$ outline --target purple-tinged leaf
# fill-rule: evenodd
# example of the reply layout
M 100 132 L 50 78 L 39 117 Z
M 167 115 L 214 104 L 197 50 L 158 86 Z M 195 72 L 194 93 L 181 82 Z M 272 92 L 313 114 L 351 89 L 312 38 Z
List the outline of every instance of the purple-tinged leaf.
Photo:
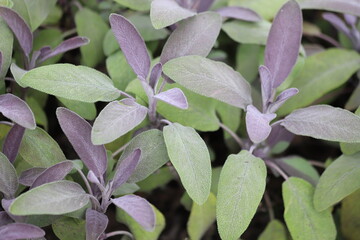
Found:
M 252 10 L 247 8 L 234 6 L 229 6 L 231 7 L 224 7 L 216 10 L 216 12 L 220 14 L 222 17 L 227 18 L 231 18 L 245 21 L 252 22 L 257 22 L 261 21 L 261 17 L 254 11 Z
M 150 75 L 149 84 L 152 88 L 155 88 L 155 86 L 157 83 L 161 75 L 162 71 L 162 65 L 160 62 L 158 63 L 153 67 Z
M 95 184 L 97 185 L 101 185 L 100 181 L 99 180 L 96 175 L 95 175 L 93 171 L 89 170 L 88 175 L 87 173 L 87 178 L 90 182 Z
M 325 20 L 332 24 L 337 30 L 343 33 L 350 38 L 351 38 L 351 35 L 350 30 L 343 20 L 339 17 L 336 15 L 332 13 L 325 13 L 321 15 Z
M 273 103 L 270 104 L 268 110 L 269 113 L 274 113 L 290 98 L 297 94 L 300 91 L 296 88 L 289 88 L 280 93 Z
M 252 105 L 248 105 L 247 107 L 246 120 L 246 127 L 249 137 L 253 143 L 259 143 L 265 140 L 269 135 L 271 131 L 270 121 L 274 119 L 276 116 L 276 114 L 264 114 L 260 112 L 257 108 Z
M 140 81 L 143 88 L 147 96 L 150 96 L 151 99 L 154 95 L 154 90 L 145 79 L 140 76 L 137 76 Z
M 1 51 L 0 52 L 0 73 L 2 71 L 3 63 L 3 55 Z
M 71 171 L 73 167 L 73 163 L 70 161 L 65 161 L 54 165 L 48 168 L 39 175 L 32 184 L 30 189 L 37 187 L 43 184 L 61 180 L 63 180 L 67 174 Z
M 108 217 L 104 214 L 100 212 L 91 209 L 87 209 L 86 212 L 86 240 L 98 240 L 100 236 L 104 233 L 108 224 Z
M 19 178 L 19 183 L 25 186 L 31 186 L 37 178 L 39 176 L 46 170 L 46 168 L 36 167 L 32 168 L 31 168 L 22 172 Z
M 350 25 L 356 25 L 357 21 L 357 17 L 349 14 L 344 14 L 344 18 L 346 22 Z
M 267 41 L 265 52 L 265 65 L 270 71 L 273 77 L 272 87 L 275 88 L 279 86 L 286 78 L 288 76 L 297 60 L 301 42 L 302 32 L 302 15 L 301 10 L 297 2 L 293 0 L 291 0 L 282 7 L 277 14 L 272 24 Z
M 143 198 L 140 197 L 135 195 L 126 195 L 115 199 L 111 199 L 112 203 L 113 203 L 118 207 L 125 211 L 128 214 L 144 228 L 145 230 L 150 231 L 154 229 L 155 225 L 155 213 L 152 207 L 148 201 Z
M 117 167 L 115 173 L 113 180 L 113 190 L 117 189 L 119 187 L 129 179 L 129 178 L 133 173 L 139 162 L 141 154 L 141 150 L 140 149 L 136 149 L 128 156 L 123 160 L 121 162 Z
M 14 167 L 3 153 L 0 152 L 0 192 L 4 193 L 5 199 L 9 199 L 14 197 L 18 187 L 18 179 L 15 168 Z
M 0 211 L 0 227 L 8 224 L 13 222 L 13 221 L 5 211 Z
M 137 30 L 134 25 L 121 15 L 115 14 L 111 14 L 109 19 L 110 19 L 111 28 L 119 44 L 121 49 L 125 56 L 129 64 L 137 75 L 139 75 L 146 79 L 149 73 L 150 67 L 150 58 L 144 41 Z
M 7 23 L 9 27 L 13 32 L 15 35 L 22 49 L 27 57 L 29 57 L 29 55 L 32 49 L 33 41 L 33 36 L 31 31 L 29 27 L 21 16 L 13 10 L 5 7 L 0 7 L 0 15 Z
M 92 170 L 97 177 L 102 178 L 102 176 L 105 172 L 107 168 L 107 157 L 105 148 L 103 145 L 99 145 L 95 146 L 91 141 L 91 133 L 92 129 L 91 125 L 82 118 L 77 114 L 65 108 L 58 108 L 56 112 L 60 125 L 63 131 L 67 137 L 77 153 L 81 160 L 82 160 L 89 170 Z
M 184 94 L 181 89 L 177 88 L 173 88 L 163 92 L 162 92 L 154 96 L 154 98 L 155 98 L 169 104 L 179 108 L 182 109 L 186 109 L 188 108 L 188 104 L 186 96 Z
M 85 45 L 89 43 L 89 39 L 85 37 L 76 36 L 76 37 L 71 38 L 64 41 L 54 49 L 52 50 L 51 50 L 46 47 L 41 49 L 41 53 L 40 57 L 39 62 L 42 62 L 52 57 L 65 52 L 78 48 Z
M 196 8 L 198 12 L 203 12 L 209 10 L 211 6 L 215 0 L 200 0 L 200 2 L 198 1 L 196 2 L 199 2 L 198 6 Z
M 181 22 L 174 32 L 170 36 L 167 41 L 164 47 L 160 57 L 160 62 L 163 64 L 172 59 L 175 58 L 188 55 L 192 55 L 207 56 L 210 52 L 219 34 L 221 27 L 222 23 L 222 19 L 220 15 L 216 13 L 212 12 L 205 12 L 192 17 Z
M 263 108 L 264 112 L 267 108 L 267 105 L 269 101 L 271 101 L 273 89 L 272 88 L 272 76 L 270 70 L 265 66 L 261 65 L 259 68 L 259 71 L 261 83 L 261 90 L 262 96 Z
M 16 222 L 25 222 L 26 220 L 26 216 L 17 216 L 13 215 L 9 212 L 9 208 L 12 203 L 15 199 L 7 199 L 3 198 L 1 201 L 1 205 L 4 210 L 8 215 L 8 216 Z
M 290 143 L 294 137 L 294 134 L 290 132 L 282 126 L 279 124 L 277 124 L 273 126 L 270 134 L 268 138 L 267 139 L 267 144 L 271 147 L 273 147 L 280 142 L 286 142 Z
M 39 227 L 30 224 L 20 223 L 13 223 L 0 227 L 0 240 L 12 240 L 27 239 L 32 238 L 30 239 L 36 238 L 40 238 L 45 236 L 45 232 Z
M 30 108 L 27 103 L 18 97 L 14 95 L 10 94 L 2 94 L 4 95 L 0 95 L 0 112 L 6 117 L 23 127 L 31 129 L 35 129 L 36 127 L 35 119 L 33 114 Z
M 12 164 L 15 160 L 18 154 L 21 142 L 25 132 L 25 128 L 17 124 L 14 124 L 10 131 L 8 133 L 3 144 L 3 152 L 7 157 Z
M 341 0 L 298 0 L 299 3 L 302 9 L 312 9 L 325 10 L 338 12 L 342 13 L 346 13 L 358 16 L 360 17 L 360 7 L 359 0 L 345 0 L 347 1 Z

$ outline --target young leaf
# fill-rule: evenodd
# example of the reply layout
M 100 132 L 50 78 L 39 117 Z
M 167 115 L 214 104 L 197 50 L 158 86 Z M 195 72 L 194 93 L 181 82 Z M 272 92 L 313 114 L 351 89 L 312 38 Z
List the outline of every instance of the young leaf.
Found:
M 35 119 L 33 114 L 30 108 L 27 103 L 18 97 L 12 94 L 2 94 L 4 95 L 0 95 L 0 112 L 6 117 L 23 127 L 31 129 L 35 129 L 36 127 Z
M 332 13 L 326 13 L 322 14 L 323 18 L 330 23 L 339 31 L 343 33 L 350 38 L 352 37 L 350 31 L 350 30 L 343 20 L 339 17 L 336 15 Z
M 285 226 L 278 220 L 274 219 L 269 222 L 265 229 L 261 234 L 258 239 L 259 240 L 288 240 L 287 233 Z
M 355 191 L 360 188 L 360 183 L 359 179 L 360 171 L 360 164 L 359 160 L 360 154 L 358 153 L 354 155 L 343 155 L 336 159 L 325 171 L 321 176 L 319 182 L 316 187 L 314 197 L 314 206 L 317 211 L 321 211 L 325 210 L 338 202 Z
M 154 0 L 151 4 L 151 8 L 150 13 L 151 21 L 155 29 L 160 29 L 169 26 L 182 20 L 189 17 L 196 15 L 196 13 L 180 6 L 179 5 L 175 0 Z
M 47 169 L 46 168 L 34 167 L 36 168 L 31 168 L 22 172 L 19 178 L 19 183 L 25 186 L 31 186 L 38 176 L 40 176 L 42 172 L 43 172 Z
M 18 178 L 14 166 L 12 165 L 4 154 L 0 152 L 0 192 L 4 193 L 5 199 L 10 199 L 14 197 L 18 187 Z
M 12 62 L 13 46 L 13 34 L 9 28 L 8 27 L 5 21 L 1 18 L 0 19 L 0 30 L 1 34 L 0 41 L 0 51 L 2 56 L 1 65 L 0 75 L 0 79 L 4 79 L 8 71 L 9 67 Z M 5 82 L 4 84 L 4 80 L 0 85 L 0 89 L 4 88 Z
M 159 63 L 155 64 L 153 68 L 152 69 L 149 80 L 149 84 L 154 90 L 155 88 L 155 87 L 161 76 L 162 70 L 162 65 L 159 61 Z
M 328 105 L 315 105 L 305 108 L 296 110 L 285 118 L 281 123 L 287 130 L 295 134 L 300 135 L 309 136 L 314 138 L 332 141 L 347 142 L 360 142 L 360 117 L 346 110 L 340 108 L 336 108 Z
M 67 137 L 74 148 L 76 152 L 80 158 L 82 160 L 89 170 L 93 171 L 95 175 L 100 179 L 106 171 L 107 167 L 107 157 L 105 147 L 101 145 L 96 146 L 92 144 L 91 139 L 91 133 L 92 129 L 91 125 L 75 113 L 65 108 L 58 108 L 56 112 L 59 123 L 63 131 Z
M 3 152 L 7 157 L 11 163 L 15 163 L 14 162 L 18 154 L 21 142 L 25 132 L 25 128 L 17 124 L 14 124 L 14 125 L 8 133 L 3 144 Z
M 217 214 L 217 220 L 219 233 L 222 239 L 235 240 L 239 238 L 242 233 L 246 230 L 256 212 L 265 190 L 266 180 L 266 168 L 263 160 L 255 157 L 247 151 L 243 150 L 238 155 L 230 155 L 226 161 L 222 169 L 219 181 L 218 190 L 216 210 Z
M 186 109 L 188 108 L 188 104 L 186 96 L 184 94 L 181 89 L 177 88 L 172 88 L 172 89 L 165 91 L 155 95 L 154 98 L 155 98 L 169 104 L 181 109 Z
M 277 97 L 273 103 L 271 103 L 268 109 L 268 112 L 273 113 L 274 113 L 290 98 L 296 95 L 299 91 L 297 88 L 289 88 L 280 93 Z
M 228 7 L 224 7 L 216 10 L 216 12 L 220 14 L 222 17 L 227 18 L 232 18 L 245 21 L 252 22 L 256 22 L 261 21 L 261 17 L 254 11 L 250 9 L 241 7 L 234 6 L 230 6 Z
M 115 14 L 110 14 L 110 22 L 111 28 L 129 64 L 137 75 L 139 75 L 145 79 L 146 79 L 149 73 L 150 67 L 150 58 L 144 41 L 137 30 L 134 25 L 121 15 Z
M 213 4 L 215 0 L 201 0 L 197 2 L 200 2 L 195 4 L 198 4 L 197 7 L 198 12 L 203 12 L 209 10 L 212 5 Z
M 160 62 L 163 64 L 172 59 L 175 58 L 188 55 L 197 55 L 206 57 L 210 52 L 219 34 L 221 27 L 222 20 L 220 15 L 216 13 L 212 12 L 205 12 L 185 20 L 181 22 L 174 32 L 170 36 L 167 41 L 162 51 L 160 58 Z
M 143 227 L 148 231 L 150 231 L 154 230 L 155 226 L 155 213 L 152 207 L 148 201 L 143 198 L 139 197 L 135 195 L 126 195 L 115 199 L 111 199 L 112 203 L 114 203 L 117 207 L 122 209 L 123 210 L 127 213 Z
M 165 74 L 178 83 L 191 90 L 197 93 L 205 96 L 214 98 L 229 104 L 243 109 L 252 102 L 250 85 L 248 83 L 240 74 L 227 65 L 221 62 L 217 62 L 200 56 L 186 56 L 174 59 L 168 62 L 162 67 Z
M 86 240 L 98 240 L 100 236 L 104 233 L 108 224 L 108 217 L 104 214 L 100 212 L 93 210 L 89 208 L 86 212 Z
M 248 105 L 247 107 L 246 120 L 246 127 L 249 137 L 253 143 L 259 143 L 265 140 L 269 135 L 271 131 L 270 121 L 272 121 L 276 116 L 276 114 L 264 114 L 260 112 L 257 108 L 252 105 Z
M 290 73 L 298 57 L 301 42 L 302 32 L 302 15 L 300 7 L 296 1 L 292 0 L 284 5 L 279 11 L 274 20 L 268 37 L 265 52 L 265 66 L 268 67 L 273 77 L 272 87 L 275 88 L 279 86 L 286 78 Z
M 345 1 L 337 0 L 315 0 L 317 1 L 311 0 L 299 0 L 299 3 L 302 9 L 312 9 L 325 10 L 338 12 L 343 13 L 347 13 L 358 16 L 360 17 L 360 8 L 358 0 L 349 0 Z
M 285 209 L 284 218 L 291 235 L 294 240 L 298 240 L 307 239 L 311 240 L 320 239 L 336 239 L 336 230 L 330 209 L 322 212 L 318 212 L 314 209 L 313 200 L 314 189 L 312 185 L 304 180 L 295 177 L 291 177 L 283 183 L 282 189 Z
M 183 185 L 189 195 L 197 204 L 202 205 L 207 199 L 210 193 L 211 181 L 211 169 L 210 156 L 206 144 L 199 135 L 193 128 L 183 126 L 177 123 L 175 123 L 164 127 L 163 132 L 166 146 L 169 157 L 172 163 L 179 175 Z
M 0 233 L 1 239 L 8 240 L 28 239 L 31 238 L 31 239 L 40 238 L 45 236 L 45 232 L 39 227 L 30 224 L 20 223 L 11 223 L 4 226 L 0 227 Z
M 10 209 L 11 214 L 18 215 L 39 215 L 44 214 L 59 215 L 72 212 L 77 210 L 85 206 L 89 201 L 89 196 L 85 192 L 80 185 L 74 182 L 66 181 L 58 181 L 45 184 L 24 193 L 15 199 L 10 206 L 9 211 Z
M 266 66 L 262 65 L 259 67 L 259 71 L 261 83 L 261 90 L 263 107 L 263 111 L 265 111 L 266 110 L 268 106 L 268 102 L 271 101 L 273 89 L 272 88 L 273 77 L 270 71 Z
M 28 72 L 21 78 L 20 83 L 40 91 L 57 96 L 85 102 L 108 101 L 114 100 L 120 96 L 119 91 L 114 87 L 110 78 L 104 74 L 94 69 L 83 66 L 77 66 L 69 64 L 54 64 L 36 68 Z

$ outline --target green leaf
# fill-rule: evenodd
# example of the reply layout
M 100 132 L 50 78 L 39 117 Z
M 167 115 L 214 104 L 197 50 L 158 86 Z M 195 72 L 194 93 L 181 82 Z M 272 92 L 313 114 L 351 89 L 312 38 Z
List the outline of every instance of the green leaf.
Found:
M 66 160 L 66 158 L 61 149 L 57 143 L 47 132 L 42 129 L 38 127 L 34 130 L 26 130 L 20 146 L 19 153 L 23 159 L 33 167 L 42 167 L 46 168 Z
M 284 218 L 291 235 L 294 240 L 302 240 L 335 239 L 336 237 L 336 230 L 330 209 L 322 212 L 317 212 L 314 207 L 313 202 L 314 187 L 306 181 L 298 178 L 292 177 L 283 183 L 282 190 L 285 209 Z
M 34 50 L 39 50 L 43 47 L 45 46 L 49 46 L 54 49 L 57 46 L 62 42 L 62 33 L 59 29 L 53 28 L 49 28 L 51 29 L 45 29 L 38 32 L 35 36 L 36 36 L 34 40 L 33 47 Z M 53 57 L 49 59 L 48 59 L 40 64 L 42 66 L 56 63 L 60 60 L 63 54 L 59 54 L 59 55 Z
M 146 231 L 143 227 L 124 211 L 120 208 L 116 208 L 116 220 L 128 226 L 131 232 L 136 240 L 157 240 L 162 231 L 164 230 L 165 226 L 165 219 L 163 215 L 158 209 L 153 206 L 152 206 L 155 212 L 155 216 L 156 220 L 155 228 L 152 232 Z
M 341 212 L 341 227 L 342 233 L 345 237 L 348 240 L 358 240 L 360 233 L 359 222 L 360 224 L 360 190 L 358 190 L 355 192 L 343 199 L 342 203 Z
M 154 28 L 151 23 L 150 17 L 147 15 L 136 15 L 136 14 L 129 16 L 129 18 L 128 18 L 135 26 L 144 40 L 145 41 L 152 41 L 164 39 L 169 35 L 169 31 L 166 29 L 154 29 Z
M 228 34 L 230 38 L 237 42 L 245 44 L 255 44 L 266 45 L 267 37 L 269 33 L 271 25 L 268 21 L 263 21 L 254 23 L 252 22 L 247 22 L 236 20 L 225 22 L 222 27 L 223 31 Z
M 197 204 L 201 205 L 206 201 L 210 193 L 211 181 L 211 165 L 209 153 L 205 143 L 196 131 L 192 128 L 183 126 L 177 123 L 175 123 L 164 127 L 163 132 L 166 146 L 169 157 L 180 177 L 181 181 L 189 195 Z
M 76 13 L 75 18 L 76 28 L 79 35 L 89 38 L 90 43 L 85 46 L 82 46 L 80 49 L 82 57 L 82 62 L 89 67 L 93 67 L 100 63 L 104 59 L 104 55 L 102 47 L 104 38 L 109 29 L 108 25 L 104 21 L 102 17 L 97 13 L 87 8 L 83 8 Z
M 43 24 L 46 25 L 54 25 L 58 24 L 60 20 L 63 15 L 63 12 L 61 7 L 57 5 L 49 12 L 49 13 L 47 17 L 44 21 Z
M 277 113 L 282 116 L 288 114 L 298 108 L 307 106 L 327 93 L 343 85 L 360 67 L 360 55 L 353 51 L 341 49 L 330 49 L 311 56 L 305 59 L 305 63 L 301 71 L 289 87 L 294 87 L 299 89 L 299 93 L 295 96 L 291 98 L 281 107 Z
M 79 219 L 67 217 L 62 217 L 62 218 L 58 220 L 52 224 L 52 229 L 56 236 L 61 240 L 75 240 L 73 239 L 81 240 L 85 240 L 86 234 L 85 230 L 86 228 L 86 221 L 82 219 Z
M 222 123 L 235 132 L 239 128 L 241 119 L 241 111 L 240 109 L 225 103 L 218 101 L 217 100 L 216 107 L 216 111 Z M 224 132 L 225 139 L 226 138 L 231 138 L 231 136 L 226 132 Z
M 86 119 L 89 120 L 94 120 L 97 114 L 96 107 L 94 103 L 83 102 L 74 100 L 66 99 L 68 98 L 57 97 L 60 102 L 67 108 L 75 112 L 81 116 L 81 117 Z
M 104 74 L 94 69 L 83 66 L 77 66 L 70 64 L 55 64 L 53 65 L 44 66 L 36 68 L 24 74 L 20 81 L 23 84 L 43 92 L 60 97 L 86 102 L 107 101 L 113 100 L 119 97 L 120 95 L 118 91 L 113 85 L 111 80 Z
M 114 1 L 120 4 L 133 10 L 140 11 L 149 11 L 150 9 L 150 5 L 152 1 L 153 0 L 116 0 Z
M 129 183 L 125 182 L 112 193 L 115 196 L 117 196 L 131 194 L 137 192 L 140 188 L 137 184 L 133 183 Z
M 0 19 L 0 50 L 2 54 L 2 66 L 0 72 L 0 90 L 4 87 L 4 83 L 3 79 L 6 75 L 10 66 L 12 60 L 13 40 L 13 35 L 11 31 L 8 27 L 5 21 L 1 18 Z
M 260 56 L 262 49 L 259 45 L 253 44 L 242 44 L 237 48 L 236 57 L 236 71 L 240 72 L 247 81 L 252 82 L 253 82 L 258 75 L 258 67 L 260 59 Z
M 16 171 L 14 167 L 10 162 L 6 156 L 1 152 L 0 153 L 0 192 L 2 192 L 6 198 L 6 199 L 10 199 L 14 197 L 19 185 Z
M 240 108 L 244 108 L 252 102 L 251 95 L 251 89 L 248 83 L 240 74 L 224 63 L 215 61 L 199 56 L 185 56 L 168 61 L 163 67 L 163 72 L 173 80 L 187 88 L 197 93 L 205 96 L 214 98 L 229 104 Z
M 343 155 L 336 159 L 325 171 L 321 176 L 318 184 L 316 187 L 314 197 L 314 205 L 316 210 L 322 211 L 330 207 L 340 201 L 347 196 L 355 191 L 360 188 L 360 183 L 359 179 L 360 173 L 360 153 L 353 155 Z
M 342 152 L 343 153 L 347 155 L 351 155 L 356 153 L 360 151 L 360 143 L 340 143 L 340 147 Z M 359 106 L 355 113 L 358 116 L 360 116 L 360 108 Z
M 109 56 L 114 53 L 118 50 L 120 50 L 119 44 L 118 43 L 114 35 L 114 34 L 111 29 L 110 29 L 105 35 L 103 42 L 103 49 L 105 56 Z
M 247 151 L 243 150 L 238 154 L 233 154 L 228 157 L 222 169 L 218 186 L 217 205 L 216 207 L 218 228 L 221 238 L 228 240 L 235 240 L 239 238 L 247 228 L 255 214 L 265 190 L 266 180 L 266 168 L 263 160 L 254 156 Z
M 34 97 L 26 97 L 26 101 L 34 114 L 35 119 L 37 124 L 40 125 L 42 125 L 47 131 L 48 126 L 48 122 L 47 117 L 45 112 L 38 102 Z
M 65 181 L 58 181 L 45 184 L 30 190 L 24 193 L 15 199 L 10 206 L 9 211 L 10 209 L 11 214 L 18 215 L 34 215 L 47 214 L 58 215 L 72 212 L 81 208 L 86 205 L 89 201 L 89 197 L 79 184 L 72 182 L 63 180 Z
M 266 227 L 266 228 L 261 234 L 258 239 L 259 240 L 288 240 L 286 228 L 281 221 L 275 219 L 271 221 L 270 221 Z
M 255 11 L 256 12 L 265 19 L 269 20 L 273 18 L 281 7 L 288 0 L 274 0 L 270 1 L 266 0 L 229 0 L 229 5 L 232 6 L 239 6 L 249 8 Z
M 214 222 L 216 218 L 216 198 L 213 193 L 210 193 L 208 200 L 202 205 L 199 205 L 194 202 L 191 211 L 188 223 L 187 224 L 187 230 L 191 239 L 194 240 L 200 240 L 201 238 L 207 230 Z
M 165 166 L 156 171 L 148 177 L 145 179 L 137 183 L 140 188 L 140 191 L 143 192 L 151 193 L 156 188 L 164 186 L 172 180 L 174 179 L 174 176 L 167 166 Z
M 14 4 L 12 0 L 0 0 L 0 5 L 3 6 L 10 8 L 12 8 Z

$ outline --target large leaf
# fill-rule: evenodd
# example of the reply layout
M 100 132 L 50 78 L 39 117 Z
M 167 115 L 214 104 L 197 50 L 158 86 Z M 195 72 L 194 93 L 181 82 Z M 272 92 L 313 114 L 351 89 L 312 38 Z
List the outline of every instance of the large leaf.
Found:
M 135 149 L 131 154 L 121 161 L 121 162 L 116 168 L 116 169 L 113 180 L 113 184 L 112 188 L 115 190 L 116 189 L 126 182 L 133 173 L 139 162 L 141 154 L 141 150 L 139 149 Z
M 5 196 L 5 198 L 9 199 L 14 197 L 18 187 L 18 179 L 15 168 L 14 167 L 3 153 L 0 152 L 0 192 L 2 192 Z
M 318 139 L 322 139 L 331 141 L 348 142 L 360 142 L 360 117 L 346 110 L 340 108 L 336 108 L 328 105 L 316 105 L 305 108 L 296 110 L 284 119 L 281 124 L 283 126 L 289 131 L 295 134 L 313 137 Z
M 52 225 L 52 229 L 55 234 L 59 239 L 64 240 L 75 240 L 73 239 L 85 240 L 85 230 L 86 222 L 85 220 L 68 217 L 63 217 L 53 223 Z
M 210 193 L 211 181 L 211 169 L 210 156 L 206 144 L 199 135 L 193 128 L 183 126 L 177 123 L 175 123 L 164 127 L 163 132 L 166 146 L 169 157 L 172 163 L 179 175 L 183 185 L 189 195 L 197 204 L 202 205 L 207 199 Z
M 253 156 L 252 154 L 244 150 L 238 154 L 229 156 L 222 169 L 219 181 L 217 199 L 217 204 L 216 208 L 218 228 L 221 238 L 229 240 L 235 240 L 239 238 L 242 233 L 246 230 L 256 212 L 265 190 L 266 180 L 266 168 L 263 160 Z
M 103 213 L 91 209 L 87 209 L 86 214 L 86 239 L 89 240 L 98 240 L 101 235 L 103 234 L 106 229 L 108 222 L 109 221 L 107 216 Z
M 358 224 L 360 221 L 360 190 L 357 190 L 357 191 L 346 197 L 342 202 L 340 220 L 342 233 L 348 240 L 357 240 L 358 237 L 360 233 L 360 229 Z
M 25 85 L 36 89 L 40 91 L 60 97 L 86 102 L 107 101 L 113 100 L 120 96 L 119 92 L 113 85 L 111 80 L 104 74 L 94 69 L 83 66 L 77 66 L 69 64 L 52 64 L 54 65 L 43 66 L 32 70 L 28 72 L 21 78 L 20 82 Z
M 299 3 L 302 9 L 315 9 L 333 11 L 343 13 L 347 13 L 358 16 L 360 17 L 360 8 L 359 1 L 357 0 L 348 0 L 344 1 L 340 0 L 298 0 Z
M 304 180 L 295 177 L 291 177 L 283 183 L 282 189 L 285 208 L 284 217 L 285 221 L 293 239 L 296 240 L 301 240 L 305 239 L 309 240 L 328 239 L 336 239 L 336 230 L 331 213 L 330 209 L 322 212 L 317 212 L 314 207 L 313 200 L 314 189 L 312 185 Z
M 287 233 L 285 226 L 278 220 L 274 219 L 269 222 L 265 229 L 261 234 L 258 239 L 259 240 L 288 240 Z
M 7 73 L 12 60 L 13 40 L 13 35 L 6 23 L 3 19 L 0 19 L 0 50 L 2 58 L 1 59 L 0 79 L 1 79 L 0 87 L 0 91 L 3 87 L 4 83 L 2 80 L 5 76 Z
M 42 237 L 45 235 L 45 231 L 38 227 L 33 225 L 22 223 L 13 223 L 0 227 L 0 233 L 1 239 L 8 240 L 14 240 L 27 238 L 37 239 Z
M 325 171 L 321 176 L 318 184 L 316 187 L 314 197 L 314 205 L 317 211 L 322 211 L 330 207 L 340 201 L 345 197 L 360 188 L 360 183 L 359 179 L 360 171 L 360 154 L 358 154 L 347 156 L 349 155 L 343 155 L 336 159 Z
M 147 114 L 147 108 L 137 103 L 131 99 L 125 99 L 121 101 L 115 101 L 110 103 L 101 111 L 99 115 L 96 119 L 93 126 L 92 130 L 92 134 L 91 138 L 93 143 L 97 145 L 102 144 L 109 143 L 125 134 L 141 123 L 145 118 Z
M 58 215 L 67 213 L 75 211 L 81 208 L 87 204 L 89 200 L 89 196 L 85 192 L 79 184 L 73 182 L 67 181 L 58 181 L 56 182 L 48 183 L 28 191 L 18 197 L 14 200 L 10 206 L 10 212 L 15 215 L 34 215 L 47 214 Z
M 162 67 L 165 74 L 178 83 L 197 93 L 205 96 L 214 98 L 229 104 L 240 108 L 244 108 L 252 102 L 250 85 L 248 83 L 240 74 L 227 65 L 221 62 L 217 62 L 200 56 L 186 56 L 174 59 L 168 62 Z
M 183 21 L 170 36 L 165 45 L 163 49 L 161 54 L 160 61 L 163 64 L 172 59 L 175 58 L 188 55 L 194 55 L 207 56 L 212 48 L 216 40 L 221 28 L 222 20 L 220 15 L 216 13 L 212 12 L 205 12 L 190 18 Z
M 60 97 L 57 97 L 57 98 L 65 107 L 81 116 L 81 117 L 86 119 L 89 120 L 94 120 L 97 115 L 96 107 L 94 103 L 83 102 L 69 99 Z
M 232 6 L 238 6 L 250 8 L 256 12 L 264 18 L 268 20 L 273 19 L 273 18 L 281 7 L 288 0 L 274 0 L 270 1 L 266 0 L 229 0 L 229 5 Z
M 140 34 L 146 42 L 149 41 L 153 41 L 162 39 L 166 38 L 169 34 L 169 31 L 166 29 L 154 29 L 153 25 L 152 25 L 150 17 L 148 14 L 142 15 L 133 14 L 128 18 L 135 26 L 138 30 Z

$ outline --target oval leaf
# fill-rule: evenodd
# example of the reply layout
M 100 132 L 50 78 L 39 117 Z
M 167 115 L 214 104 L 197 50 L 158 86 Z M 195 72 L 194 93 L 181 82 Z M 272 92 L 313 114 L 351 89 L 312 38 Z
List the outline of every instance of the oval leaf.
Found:
M 186 96 L 184 94 L 181 89 L 177 88 L 173 88 L 166 91 L 160 93 L 154 96 L 154 98 L 155 98 L 162 101 L 179 108 L 182 109 L 186 109 L 188 108 L 188 104 Z
M 248 105 L 247 107 L 246 120 L 246 127 L 249 137 L 253 143 L 259 143 L 265 140 L 270 134 L 272 128 L 270 125 L 270 121 L 272 121 L 276 116 L 276 114 L 265 114 L 260 112 L 257 108 L 252 105 Z
M 216 10 L 216 12 L 220 14 L 223 17 L 228 18 L 232 18 L 245 21 L 252 22 L 257 22 L 261 20 L 261 17 L 254 11 L 250 9 L 241 7 L 233 6 L 229 6 L 231 7 L 224 7 Z
M 38 176 L 40 176 L 42 172 L 43 172 L 47 169 L 46 168 L 34 167 L 36 168 L 31 168 L 26 170 L 22 172 L 19 178 L 19 183 L 25 186 L 31 186 Z
M 29 239 L 29 238 L 33 239 L 37 239 L 45 236 L 45 231 L 38 227 L 30 224 L 20 223 L 11 223 L 4 226 L 0 227 L 0 233 L 1 239 L 12 240 L 25 239 Z
M 103 234 L 106 229 L 108 222 L 108 217 L 104 214 L 100 212 L 91 209 L 87 209 L 86 214 L 86 240 L 98 240 L 101 234 Z
M 25 128 L 17 124 L 15 124 L 8 133 L 3 144 L 3 152 L 7 157 L 11 163 L 14 163 L 18 154 L 21 142 L 25 132 Z
M 287 235 L 288 235 L 285 227 L 281 221 L 274 219 L 269 222 L 265 229 L 261 234 L 258 239 L 259 240 L 286 240 L 288 239 Z
M 18 187 L 18 178 L 14 166 L 12 165 L 4 154 L 0 152 L 0 191 L 4 194 L 6 199 L 10 199 L 10 198 L 14 197 Z

